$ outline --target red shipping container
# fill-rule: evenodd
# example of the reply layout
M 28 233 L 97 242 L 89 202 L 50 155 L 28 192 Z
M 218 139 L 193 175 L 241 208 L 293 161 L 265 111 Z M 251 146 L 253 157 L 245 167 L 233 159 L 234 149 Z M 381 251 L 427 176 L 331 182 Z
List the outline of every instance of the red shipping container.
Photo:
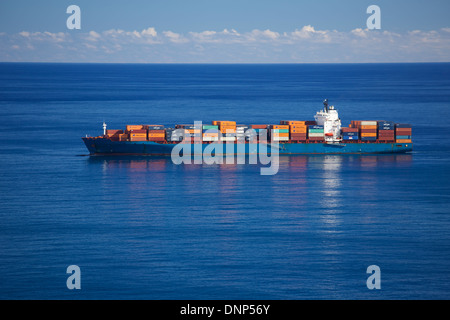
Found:
M 358 128 L 353 128 L 343 127 L 342 129 L 341 127 L 341 132 L 358 132 Z
M 161 142 L 165 141 L 165 138 L 163 137 L 150 137 L 149 136 L 148 141 Z
M 377 129 L 360 129 L 360 132 L 363 133 L 377 133 Z
M 110 129 L 112 130 L 106 130 L 106 135 L 112 136 L 115 135 L 119 134 L 123 134 L 123 130 L 114 130 Z
M 256 129 L 267 129 L 267 125 L 251 125 L 251 128 Z
M 154 134 L 159 133 L 165 133 L 165 130 L 155 130 L 149 129 L 148 132 L 150 134 L 156 133 Z

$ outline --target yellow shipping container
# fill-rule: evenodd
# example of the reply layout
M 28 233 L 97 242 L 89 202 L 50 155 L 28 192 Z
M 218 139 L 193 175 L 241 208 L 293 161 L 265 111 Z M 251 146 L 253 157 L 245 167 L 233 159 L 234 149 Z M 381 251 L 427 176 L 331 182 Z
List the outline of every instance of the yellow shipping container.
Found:
M 378 135 L 375 133 L 361 133 L 361 137 L 375 137 Z
M 396 143 L 412 143 L 412 140 L 410 139 L 398 139 L 397 138 Z

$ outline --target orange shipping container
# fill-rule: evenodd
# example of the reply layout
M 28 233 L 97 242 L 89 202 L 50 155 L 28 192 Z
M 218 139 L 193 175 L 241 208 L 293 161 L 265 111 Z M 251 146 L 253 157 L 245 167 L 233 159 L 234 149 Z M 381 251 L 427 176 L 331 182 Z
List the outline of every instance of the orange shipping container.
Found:
M 289 137 L 289 133 L 273 133 L 272 135 L 275 137 Z
M 148 135 L 149 139 L 151 137 L 165 137 L 165 134 L 163 133 L 149 133 Z
M 289 125 L 272 125 L 272 129 L 289 129 Z
M 296 126 L 298 127 L 291 127 L 290 130 L 291 133 L 306 133 L 307 131 L 307 127 L 302 127 Z
M 234 121 L 213 121 L 213 125 L 217 125 L 221 126 L 223 125 L 227 126 L 229 125 L 233 126 L 236 126 L 236 122 Z
M 412 140 L 408 139 L 398 139 L 397 138 L 396 143 L 412 143 Z
M 377 129 L 377 125 L 363 125 L 359 127 L 362 129 Z
M 307 121 L 288 121 L 284 120 L 286 121 L 280 121 L 280 124 L 291 125 L 298 126 L 296 125 L 301 125 L 301 126 L 305 125 L 305 122 Z
M 127 125 L 126 128 L 127 131 L 136 130 L 141 130 L 143 129 L 143 125 Z
M 375 137 L 378 135 L 375 133 L 361 133 L 361 137 Z

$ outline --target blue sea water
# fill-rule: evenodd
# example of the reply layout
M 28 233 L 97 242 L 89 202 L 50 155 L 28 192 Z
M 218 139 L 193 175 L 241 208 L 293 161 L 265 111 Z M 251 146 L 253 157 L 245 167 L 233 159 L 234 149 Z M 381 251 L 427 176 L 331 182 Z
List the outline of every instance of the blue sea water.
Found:
M 450 111 L 450 64 L 189 65 L 77 64 L 18 64 L 0 63 L 0 299 L 439 299 L 450 299 L 450 144 L 448 140 Z M 272 176 L 261 176 L 258 165 L 174 165 L 170 158 L 126 157 L 89 157 L 80 137 L 101 134 L 103 121 L 112 129 L 122 129 L 127 124 L 163 124 L 167 126 L 195 121 L 230 120 L 248 124 L 273 123 L 288 119 L 311 120 L 326 97 L 339 111 L 344 126 L 352 120 L 385 120 L 413 124 L 414 153 L 401 155 L 287 156 L 281 158 L 279 172 Z M 68 265 L 79 265 L 81 272 L 81 290 L 69 290 L 66 285 Z M 369 265 L 378 265 L 381 271 L 381 289 L 368 290 L 366 283 Z

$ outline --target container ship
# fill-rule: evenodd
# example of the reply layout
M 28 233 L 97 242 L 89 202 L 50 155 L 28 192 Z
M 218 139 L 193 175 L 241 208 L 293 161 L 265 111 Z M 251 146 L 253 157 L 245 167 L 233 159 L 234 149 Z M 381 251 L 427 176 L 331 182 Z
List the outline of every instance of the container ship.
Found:
M 103 135 L 92 137 L 87 136 L 82 138 L 91 155 L 149 155 L 160 156 L 171 155 L 173 148 L 180 143 L 190 144 L 191 153 L 202 152 L 212 144 L 223 144 L 223 154 L 231 153 L 236 154 L 258 154 L 263 146 L 267 150 L 276 147 L 280 155 L 323 154 L 364 154 L 405 153 L 413 150 L 411 125 L 382 120 L 352 120 L 348 127 L 342 127 L 337 110 L 325 100 L 323 109 L 316 113 L 313 120 L 283 120 L 276 124 L 262 124 L 244 125 L 238 124 L 234 121 L 214 121 L 210 124 L 204 124 L 200 122 L 193 124 L 178 124 L 171 128 L 160 125 L 126 125 L 125 130 L 108 130 L 103 122 Z

